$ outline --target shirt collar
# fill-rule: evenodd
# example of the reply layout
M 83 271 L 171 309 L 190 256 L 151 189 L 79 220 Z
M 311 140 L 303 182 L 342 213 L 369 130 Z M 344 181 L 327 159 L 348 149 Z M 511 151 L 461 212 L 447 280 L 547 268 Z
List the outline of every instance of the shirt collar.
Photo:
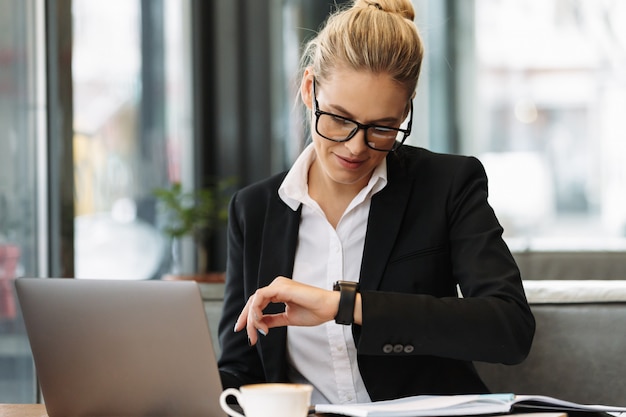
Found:
M 313 144 L 309 144 L 298 157 L 284 179 L 278 191 L 280 198 L 295 212 L 308 196 L 308 171 L 316 156 Z M 375 168 L 369 181 L 364 189 L 370 197 L 381 190 L 387 185 L 387 165 L 385 157 L 380 164 Z

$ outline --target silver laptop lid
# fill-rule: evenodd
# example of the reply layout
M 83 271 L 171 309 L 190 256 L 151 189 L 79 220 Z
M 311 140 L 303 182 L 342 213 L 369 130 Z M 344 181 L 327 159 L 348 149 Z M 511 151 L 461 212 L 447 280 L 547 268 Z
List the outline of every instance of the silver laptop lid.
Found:
M 187 416 L 224 417 L 218 399 L 222 388 L 207 321 L 198 286 L 195 282 L 92 280 L 24 278 L 16 280 L 16 288 L 24 319 L 46 408 L 50 417 L 85 416 Z

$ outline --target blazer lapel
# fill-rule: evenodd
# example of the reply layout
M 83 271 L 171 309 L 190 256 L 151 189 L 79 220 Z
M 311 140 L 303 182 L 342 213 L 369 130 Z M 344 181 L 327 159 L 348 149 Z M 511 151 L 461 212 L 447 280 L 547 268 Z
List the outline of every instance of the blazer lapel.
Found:
M 293 272 L 301 212 L 301 205 L 295 212 L 282 201 L 277 194 L 270 202 L 262 238 L 262 253 L 260 254 L 259 277 L 259 287 L 269 285 L 273 279 L 280 275 L 291 277 Z
M 360 288 L 367 290 L 376 290 L 379 285 L 403 220 L 405 210 L 410 196 L 412 180 L 401 167 L 394 157 L 387 158 L 388 166 L 388 182 L 385 188 L 373 196 L 372 199 L 366 234 L 364 251 L 360 274 Z

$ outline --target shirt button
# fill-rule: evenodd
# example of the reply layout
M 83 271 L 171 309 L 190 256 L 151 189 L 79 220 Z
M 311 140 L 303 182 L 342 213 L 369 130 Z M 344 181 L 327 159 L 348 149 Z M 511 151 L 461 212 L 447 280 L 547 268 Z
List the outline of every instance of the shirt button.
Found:
M 393 352 L 395 353 L 399 353 L 403 352 L 404 348 L 404 346 L 400 344 L 397 344 L 393 346 Z
M 385 344 L 383 347 L 383 352 L 385 353 L 389 353 L 393 352 L 393 346 L 390 344 Z
M 411 353 L 414 351 L 414 346 L 412 345 L 406 345 L 404 348 L 404 353 L 410 354 Z

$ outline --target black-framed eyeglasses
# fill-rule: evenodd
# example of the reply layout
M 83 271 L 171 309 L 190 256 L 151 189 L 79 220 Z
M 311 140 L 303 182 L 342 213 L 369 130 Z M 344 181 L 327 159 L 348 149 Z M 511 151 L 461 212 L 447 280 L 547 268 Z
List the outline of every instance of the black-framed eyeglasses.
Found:
M 314 78 L 313 87 L 314 115 L 316 116 L 315 127 L 316 132 L 325 139 L 335 142 L 345 142 L 350 140 L 360 130 L 364 130 L 364 142 L 370 148 L 378 151 L 389 152 L 394 151 L 399 148 L 411 132 L 413 116 L 413 104 L 410 100 L 410 114 L 408 124 L 406 129 L 395 128 L 391 127 L 372 124 L 362 124 L 354 120 L 338 115 L 320 110 L 316 95 L 316 82 Z

